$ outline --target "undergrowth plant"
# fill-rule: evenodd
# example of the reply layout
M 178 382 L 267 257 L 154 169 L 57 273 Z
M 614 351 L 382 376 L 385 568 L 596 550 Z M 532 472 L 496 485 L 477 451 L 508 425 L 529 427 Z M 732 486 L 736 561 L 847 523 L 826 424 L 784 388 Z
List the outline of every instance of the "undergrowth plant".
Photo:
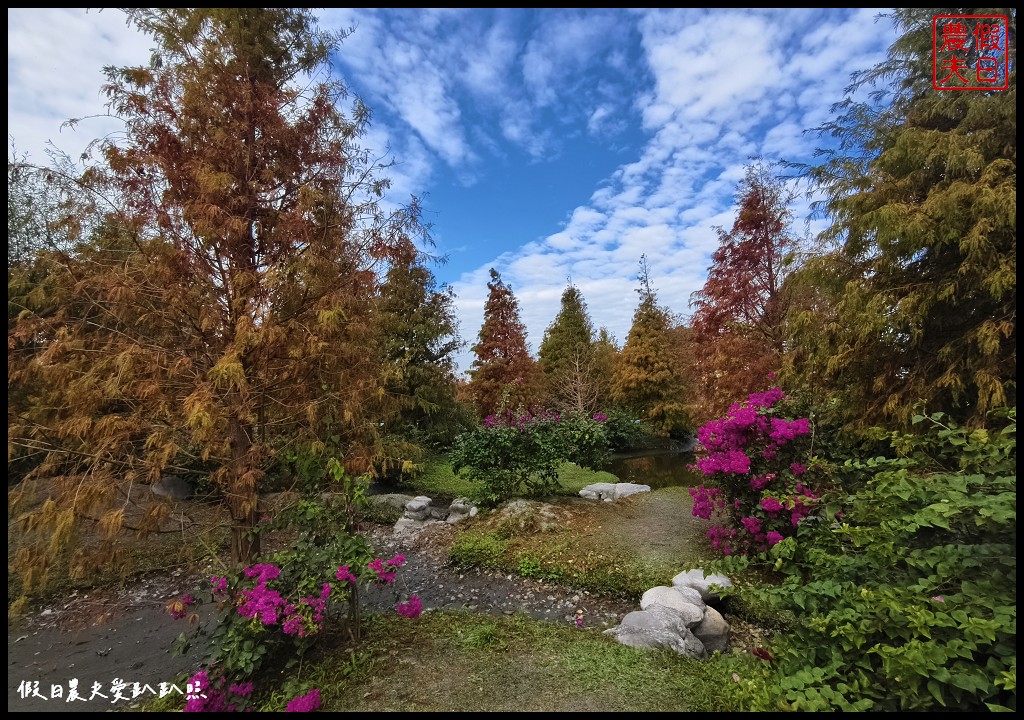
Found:
M 849 460 L 835 472 L 869 480 L 853 493 L 828 498 L 825 523 L 801 523 L 795 535 L 756 555 L 726 558 L 716 564 L 723 572 L 736 574 L 755 568 L 772 570 L 783 581 L 742 591 L 746 600 L 765 604 L 791 620 L 765 658 L 738 657 L 733 689 L 739 705 L 753 710 L 1016 711 L 1016 409 L 991 416 L 990 428 L 971 430 L 956 425 L 941 413 L 914 417 L 914 423 L 929 425 L 927 433 L 913 435 L 889 434 L 894 456 Z

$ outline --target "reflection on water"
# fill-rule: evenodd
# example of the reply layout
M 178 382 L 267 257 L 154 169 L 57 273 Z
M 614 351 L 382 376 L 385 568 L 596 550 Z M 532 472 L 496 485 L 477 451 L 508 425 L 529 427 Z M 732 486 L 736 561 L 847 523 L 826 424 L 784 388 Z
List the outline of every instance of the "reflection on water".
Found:
M 686 467 L 695 462 L 694 454 L 690 452 L 684 453 L 660 451 L 654 451 L 643 453 L 615 455 L 603 469 L 617 476 L 621 482 L 630 482 L 649 485 L 653 489 L 675 486 L 693 487 L 700 484 L 699 474 Z

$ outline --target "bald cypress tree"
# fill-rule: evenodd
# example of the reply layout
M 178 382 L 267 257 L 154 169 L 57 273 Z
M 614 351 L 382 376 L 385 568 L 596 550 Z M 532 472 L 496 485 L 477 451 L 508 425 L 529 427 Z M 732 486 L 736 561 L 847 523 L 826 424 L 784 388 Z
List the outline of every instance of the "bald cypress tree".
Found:
M 519 306 L 511 288 L 503 282 L 499 273 L 492 268 L 487 286 L 489 291 L 484 311 L 484 321 L 472 350 L 476 357 L 471 365 L 468 392 L 478 413 L 483 416 L 496 412 L 504 398 L 512 410 L 521 405 L 527 405 L 534 399 L 536 363 L 529 353 L 526 337 L 526 330 L 520 318 Z
M 822 162 L 805 170 L 827 196 L 823 207 L 833 221 L 821 240 L 833 249 L 808 263 L 798 280 L 805 290 L 798 312 L 793 314 L 789 344 L 796 379 L 832 397 L 848 422 L 909 422 L 918 404 L 969 422 L 981 422 L 989 409 L 1016 404 L 1016 126 L 1015 9 L 997 11 L 1009 17 L 1010 66 L 1007 90 L 943 92 L 931 88 L 932 18 L 938 11 L 927 9 L 898 9 L 891 16 L 902 33 L 880 65 L 856 77 L 851 90 L 872 86 L 885 100 L 880 104 L 856 101 L 850 96 L 835 108 L 837 118 L 818 130 L 839 148 L 823 152 Z M 964 55 L 976 58 L 980 52 L 975 35 L 969 35 Z
M 564 411 L 583 413 L 591 411 L 595 408 L 598 400 L 599 388 L 593 341 L 593 327 L 581 292 L 572 284 L 563 291 L 559 313 L 545 332 L 539 351 L 539 364 L 544 376 L 550 402 Z
M 660 433 L 667 436 L 688 429 L 688 420 L 684 407 L 684 388 L 678 343 L 673 320 L 668 310 L 658 305 L 656 295 L 650 285 L 648 270 L 645 258 L 641 260 L 640 289 L 640 302 L 634 314 L 633 321 L 613 374 L 612 396 L 616 403 L 645 418 Z
M 790 230 L 792 194 L 775 173 L 773 165 L 757 162 L 748 166 L 737 192 L 738 216 L 729 230 L 718 228 L 719 246 L 714 253 L 705 285 L 693 295 L 692 342 L 700 349 L 693 357 L 699 380 L 695 389 L 700 418 L 709 419 L 724 415 L 728 407 L 751 392 L 766 389 L 769 374 L 781 368 L 784 349 L 784 321 L 788 311 L 790 290 L 784 284 L 790 269 L 788 257 L 797 243 Z
M 152 36 L 157 48 L 149 65 L 106 69 L 110 112 L 124 120 L 124 133 L 98 143 L 101 160 L 76 181 L 92 191 L 102 219 L 78 245 L 49 254 L 48 307 L 26 303 L 8 337 L 13 379 L 45 390 L 12 417 L 9 440 L 44 458 L 34 475 L 55 479 L 50 501 L 21 518 L 36 533 L 53 530 L 53 543 L 35 542 L 19 550 L 19 566 L 36 573 L 54 557 L 53 548 L 71 542 L 79 522 L 96 522 L 113 554 L 121 528 L 157 528 L 170 508 L 145 503 L 139 488 L 158 481 L 163 473 L 202 467 L 219 490 L 230 515 L 233 560 L 248 563 L 258 552 L 258 508 L 269 470 L 281 449 L 331 454 L 356 473 L 369 469 L 379 451 L 379 424 L 389 411 L 381 374 L 381 346 L 373 312 L 379 280 L 374 268 L 387 263 L 418 229 L 414 211 L 385 212 L 378 203 L 389 183 L 355 142 L 366 128 L 367 110 L 357 103 L 350 115 L 340 109 L 347 92 L 338 82 L 317 80 L 341 38 L 318 30 L 313 14 L 303 9 L 164 8 L 126 10 L 130 22 Z M 43 352 L 21 353 L 18 348 L 41 343 Z M 87 572 L 86 558 L 77 556 L 75 571 Z

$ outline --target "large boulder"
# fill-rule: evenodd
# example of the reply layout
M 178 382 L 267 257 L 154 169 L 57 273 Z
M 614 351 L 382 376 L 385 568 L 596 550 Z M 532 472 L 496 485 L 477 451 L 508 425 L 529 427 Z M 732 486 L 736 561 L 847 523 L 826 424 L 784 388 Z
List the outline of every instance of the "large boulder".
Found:
M 579 491 L 579 495 L 586 499 L 612 501 L 614 498 L 616 483 L 594 483 L 583 488 Z
M 193 489 L 191 483 L 180 476 L 165 474 L 160 476 L 159 480 L 150 486 L 151 491 L 154 495 L 176 501 L 183 501 L 189 499 L 193 493 Z
M 653 605 L 647 609 L 629 613 L 624 617 L 619 626 L 606 630 L 605 634 L 611 635 L 621 644 L 631 647 L 646 648 L 666 648 L 685 656 L 697 659 L 705 658 L 707 653 L 703 645 L 689 629 L 684 618 L 677 610 L 659 605 Z
M 640 604 L 641 609 L 645 610 L 652 606 L 657 605 L 671 608 L 681 613 L 686 620 L 688 627 L 692 627 L 703 620 L 704 610 L 706 606 L 697 593 L 689 588 L 674 588 L 663 586 L 659 586 L 650 589 L 643 594 Z
M 711 585 L 717 585 L 723 587 L 732 587 L 732 583 L 729 578 L 719 573 L 705 574 L 700 568 L 684 571 L 675 576 L 671 582 L 675 588 L 688 587 L 697 591 L 706 604 L 720 601 L 720 596 L 711 590 Z
M 730 632 L 730 627 L 728 623 L 720 613 L 712 607 L 706 607 L 703 620 L 696 626 L 692 628 L 692 632 L 702 643 L 708 652 L 724 652 L 728 647 Z

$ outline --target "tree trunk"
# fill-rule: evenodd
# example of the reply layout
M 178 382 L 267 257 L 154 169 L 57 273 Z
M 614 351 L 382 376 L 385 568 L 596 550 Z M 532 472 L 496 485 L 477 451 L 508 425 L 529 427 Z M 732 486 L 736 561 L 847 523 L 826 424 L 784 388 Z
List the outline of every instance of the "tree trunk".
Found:
M 234 563 L 245 565 L 250 565 L 256 560 L 260 553 L 260 536 L 253 531 L 258 521 L 258 516 L 256 510 L 252 510 L 241 518 L 232 517 L 231 536 L 231 556 Z
M 231 530 L 231 553 L 233 562 L 245 565 L 251 564 L 258 556 L 260 551 L 260 537 L 254 530 L 259 520 L 257 509 L 259 492 L 254 481 L 258 474 L 252 467 L 252 442 L 249 430 L 244 424 L 236 419 L 230 419 L 229 424 L 233 462 L 231 485 L 227 500 L 232 521 Z

